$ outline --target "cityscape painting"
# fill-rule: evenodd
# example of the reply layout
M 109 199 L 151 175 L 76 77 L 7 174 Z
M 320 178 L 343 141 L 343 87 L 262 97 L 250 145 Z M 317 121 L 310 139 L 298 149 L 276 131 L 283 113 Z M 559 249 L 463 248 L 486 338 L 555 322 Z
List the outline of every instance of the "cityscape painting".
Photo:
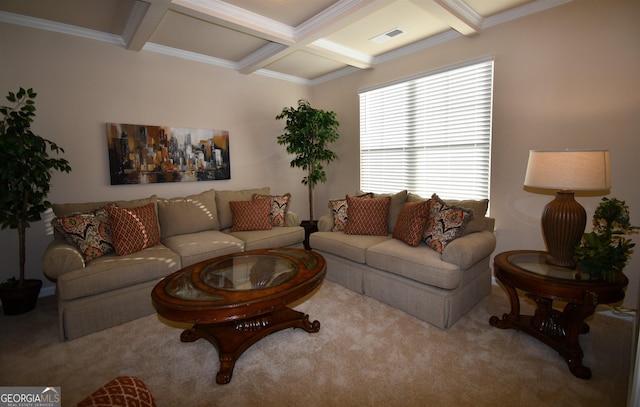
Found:
M 228 131 L 218 130 L 196 129 L 112 123 L 107 123 L 107 132 L 111 185 L 222 180 L 230 180 L 229 143 Z

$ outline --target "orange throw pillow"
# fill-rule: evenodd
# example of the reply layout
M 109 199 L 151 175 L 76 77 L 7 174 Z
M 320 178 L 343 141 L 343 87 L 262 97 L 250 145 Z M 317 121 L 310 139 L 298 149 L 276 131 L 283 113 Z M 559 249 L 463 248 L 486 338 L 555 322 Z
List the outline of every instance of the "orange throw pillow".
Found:
M 418 246 L 424 235 L 425 229 L 429 215 L 431 200 L 416 202 L 408 202 L 403 205 L 393 232 L 393 237 L 402 241 L 414 247 Z
M 353 197 L 347 194 L 347 220 L 345 230 L 345 234 L 372 235 L 379 235 L 383 236 L 388 234 L 388 216 L 391 197 L 375 198 L 365 198 Z
M 160 243 L 160 235 L 156 211 L 154 202 L 143 206 L 134 208 L 121 208 L 114 205 L 106 207 L 111 225 L 112 238 L 116 253 L 121 256 L 133 253 Z
M 230 201 L 229 203 L 232 214 L 232 223 L 231 232 L 261 230 L 268 230 L 272 228 L 271 213 L 271 197 L 265 197 L 256 199 L 249 201 Z

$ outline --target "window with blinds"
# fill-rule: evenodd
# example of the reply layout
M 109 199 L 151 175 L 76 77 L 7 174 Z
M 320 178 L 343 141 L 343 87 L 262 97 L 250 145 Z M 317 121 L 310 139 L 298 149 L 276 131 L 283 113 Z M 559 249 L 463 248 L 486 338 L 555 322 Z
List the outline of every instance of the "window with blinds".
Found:
M 442 70 L 360 92 L 360 190 L 382 193 L 393 193 L 404 189 L 424 197 L 430 197 L 434 192 L 444 199 L 483 199 L 489 197 L 492 114 L 493 58 L 487 58 Z

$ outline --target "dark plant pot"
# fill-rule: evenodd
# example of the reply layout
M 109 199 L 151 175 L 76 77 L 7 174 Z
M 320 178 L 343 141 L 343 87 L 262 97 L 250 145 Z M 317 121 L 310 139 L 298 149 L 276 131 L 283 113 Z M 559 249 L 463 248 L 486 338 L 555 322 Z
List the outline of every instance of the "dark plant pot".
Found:
M 301 226 L 305 229 L 305 236 L 304 245 L 305 249 L 310 250 L 311 250 L 311 248 L 309 244 L 309 238 L 310 234 L 318 231 L 317 224 L 318 220 L 304 220 L 301 222 Z
M 30 311 L 34 309 L 37 301 L 42 284 L 41 280 L 30 279 L 26 280 L 23 287 L 4 287 L 0 288 L 0 298 L 2 305 L 4 315 L 19 315 Z

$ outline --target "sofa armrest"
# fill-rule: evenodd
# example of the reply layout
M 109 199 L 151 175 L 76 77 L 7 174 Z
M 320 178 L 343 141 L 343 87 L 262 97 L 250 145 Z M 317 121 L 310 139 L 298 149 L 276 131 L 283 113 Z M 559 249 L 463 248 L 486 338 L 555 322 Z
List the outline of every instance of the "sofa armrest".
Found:
M 53 281 L 55 281 L 62 275 L 73 270 L 80 269 L 85 267 L 84 259 L 79 249 L 67 242 L 64 238 L 56 237 L 48 246 L 43 254 L 42 263 L 42 270 L 47 277 Z
M 318 223 L 317 222 L 318 231 L 323 232 L 327 232 L 332 231 L 333 225 L 334 224 L 333 219 L 333 215 L 329 214 L 330 215 L 324 215 L 319 218 Z
M 447 245 L 443 251 L 442 256 L 442 260 L 457 265 L 463 270 L 467 269 L 488 256 L 495 250 L 496 244 L 496 239 L 493 233 L 485 230 L 468 234 L 456 239 Z
M 287 211 L 285 215 L 285 226 L 300 226 L 301 223 L 298 214 L 294 212 L 288 211 Z

